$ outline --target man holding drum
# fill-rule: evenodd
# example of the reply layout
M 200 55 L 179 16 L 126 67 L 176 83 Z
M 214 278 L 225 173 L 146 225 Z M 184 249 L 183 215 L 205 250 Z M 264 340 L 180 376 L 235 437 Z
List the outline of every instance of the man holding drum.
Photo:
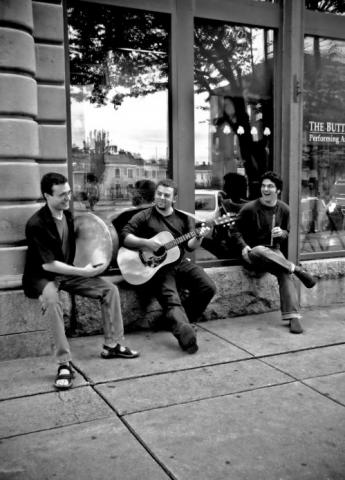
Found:
M 101 354 L 102 358 L 134 358 L 138 356 L 138 352 L 122 345 L 124 331 L 118 287 L 96 276 L 103 272 L 103 265 L 96 265 L 88 264 L 83 267 L 75 267 L 73 263 L 76 247 L 73 219 L 68 209 L 71 196 L 71 191 L 66 177 L 58 173 L 46 173 L 41 180 L 41 190 L 46 204 L 29 219 L 26 226 L 26 235 L 28 247 L 23 279 L 23 286 L 25 294 L 31 298 L 39 298 L 44 316 L 47 320 L 55 346 L 56 356 L 59 366 L 54 385 L 58 390 L 71 388 L 73 381 L 73 371 L 71 365 L 71 350 L 65 333 L 62 304 L 59 295 L 59 290 L 64 290 L 71 293 L 100 300 L 105 340 Z

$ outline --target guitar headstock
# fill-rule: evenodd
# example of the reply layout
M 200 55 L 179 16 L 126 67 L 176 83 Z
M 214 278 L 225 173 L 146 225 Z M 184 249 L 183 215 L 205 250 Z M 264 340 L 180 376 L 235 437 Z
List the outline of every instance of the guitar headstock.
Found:
M 227 224 L 233 225 L 235 224 L 237 217 L 237 215 L 238 214 L 229 212 L 214 220 L 214 224 L 217 225 L 229 225 Z

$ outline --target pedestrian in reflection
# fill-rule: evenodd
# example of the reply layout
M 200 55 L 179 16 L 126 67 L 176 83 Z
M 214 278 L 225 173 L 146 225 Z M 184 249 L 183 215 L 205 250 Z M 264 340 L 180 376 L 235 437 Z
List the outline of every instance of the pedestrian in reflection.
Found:
M 93 211 L 95 210 L 95 206 L 96 204 L 99 200 L 99 187 L 97 177 L 93 174 L 88 174 L 87 179 L 87 181 L 85 191 L 90 210 Z
M 289 228 L 289 220 L 290 214 L 288 205 L 278 199 L 283 187 L 282 179 L 272 171 L 263 174 L 261 178 L 261 197 L 248 203 L 240 210 L 236 225 L 235 237 L 241 252 L 245 266 L 249 269 L 258 272 L 268 272 L 276 276 L 279 286 L 282 320 L 289 322 L 290 333 L 301 334 L 303 330 L 300 320 L 301 316 L 297 292 L 293 278 L 293 274 L 308 288 L 312 288 L 316 283 L 314 278 L 300 266 L 298 266 L 287 260 L 281 249 L 286 251 Z
M 224 225 L 218 225 L 214 226 L 211 237 L 205 237 L 203 241 L 202 247 L 207 250 L 218 258 L 235 258 L 239 254 L 236 242 L 232 234 L 232 227 L 235 222 L 236 215 L 247 201 L 246 199 L 247 193 L 247 182 L 245 176 L 234 172 L 229 172 L 223 176 L 223 190 L 226 194 L 226 198 L 222 198 L 219 213 L 220 216 L 227 215 L 234 215 L 234 221 Z
M 132 195 L 132 203 L 133 207 L 125 210 L 120 213 L 111 221 L 118 235 L 120 235 L 123 227 L 126 225 L 133 215 L 146 208 L 148 208 L 153 205 L 156 186 L 155 182 L 151 180 L 144 179 L 136 181 L 134 188 Z

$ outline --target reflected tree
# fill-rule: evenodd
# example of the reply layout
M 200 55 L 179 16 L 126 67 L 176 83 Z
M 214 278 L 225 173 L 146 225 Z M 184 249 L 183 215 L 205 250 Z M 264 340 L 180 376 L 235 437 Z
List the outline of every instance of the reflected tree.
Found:
M 164 14 L 105 6 L 69 1 L 68 8 L 71 84 L 89 87 L 76 91 L 74 98 L 80 101 L 86 99 L 99 106 L 111 103 L 118 109 L 126 97 L 142 96 L 168 88 L 169 68 L 169 41 L 170 17 Z M 258 177 L 260 173 L 258 165 L 267 165 L 265 146 L 258 142 L 252 145 L 249 121 L 243 121 L 246 117 L 244 97 L 256 99 L 252 104 L 259 107 L 266 118 L 266 124 L 272 133 L 273 128 L 271 99 L 273 70 L 272 53 L 272 43 L 265 30 L 261 39 L 255 38 L 255 30 L 247 27 L 196 19 L 194 28 L 195 88 L 196 94 L 208 92 L 208 100 L 213 95 L 225 95 L 219 90 L 226 85 L 227 95 L 241 99 L 236 101 L 237 115 L 245 132 L 240 140 L 244 161 L 249 175 Z M 259 40 L 263 56 L 258 62 L 255 58 L 255 50 Z M 209 108 L 207 98 L 204 108 Z M 265 99 L 269 99 L 269 105 L 265 105 Z
M 116 109 L 127 95 L 135 97 L 166 89 L 168 76 L 168 16 L 120 8 L 113 9 L 104 5 L 84 4 L 74 1 L 68 1 L 68 8 L 70 67 L 70 77 L 72 85 L 92 86 L 87 94 L 78 91 L 74 98 L 80 101 L 86 98 L 92 103 L 99 105 L 104 105 L 111 102 Z

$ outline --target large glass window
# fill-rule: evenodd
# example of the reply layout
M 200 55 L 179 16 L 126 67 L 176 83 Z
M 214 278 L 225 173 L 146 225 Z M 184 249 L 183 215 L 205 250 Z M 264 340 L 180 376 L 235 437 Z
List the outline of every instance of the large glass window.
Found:
M 73 187 L 74 193 L 74 207 L 75 211 L 90 210 L 108 220 L 114 213 L 132 205 L 131 194 L 136 181 L 146 178 L 155 180 L 165 178 L 169 170 L 168 111 L 168 49 L 170 17 L 164 14 L 133 10 L 83 2 L 68 1 L 68 20 L 70 71 Z
M 260 195 L 260 175 L 273 166 L 273 101 L 274 35 L 272 30 L 233 25 L 220 22 L 195 19 L 195 73 L 194 77 L 195 123 L 195 211 L 197 218 L 204 220 L 217 220 L 220 215 L 226 211 L 235 212 L 248 200 L 256 198 Z M 232 258 L 235 253 L 232 244 L 228 240 L 229 230 L 222 226 L 215 226 L 209 239 L 203 243 L 204 251 L 199 254 L 199 258 Z
M 316 37 L 306 37 L 304 45 L 305 60 L 304 95 L 304 100 L 302 176 L 302 191 L 300 225 L 301 253 L 322 252 L 340 250 L 345 250 L 345 163 L 344 159 L 345 139 L 345 42 Z

